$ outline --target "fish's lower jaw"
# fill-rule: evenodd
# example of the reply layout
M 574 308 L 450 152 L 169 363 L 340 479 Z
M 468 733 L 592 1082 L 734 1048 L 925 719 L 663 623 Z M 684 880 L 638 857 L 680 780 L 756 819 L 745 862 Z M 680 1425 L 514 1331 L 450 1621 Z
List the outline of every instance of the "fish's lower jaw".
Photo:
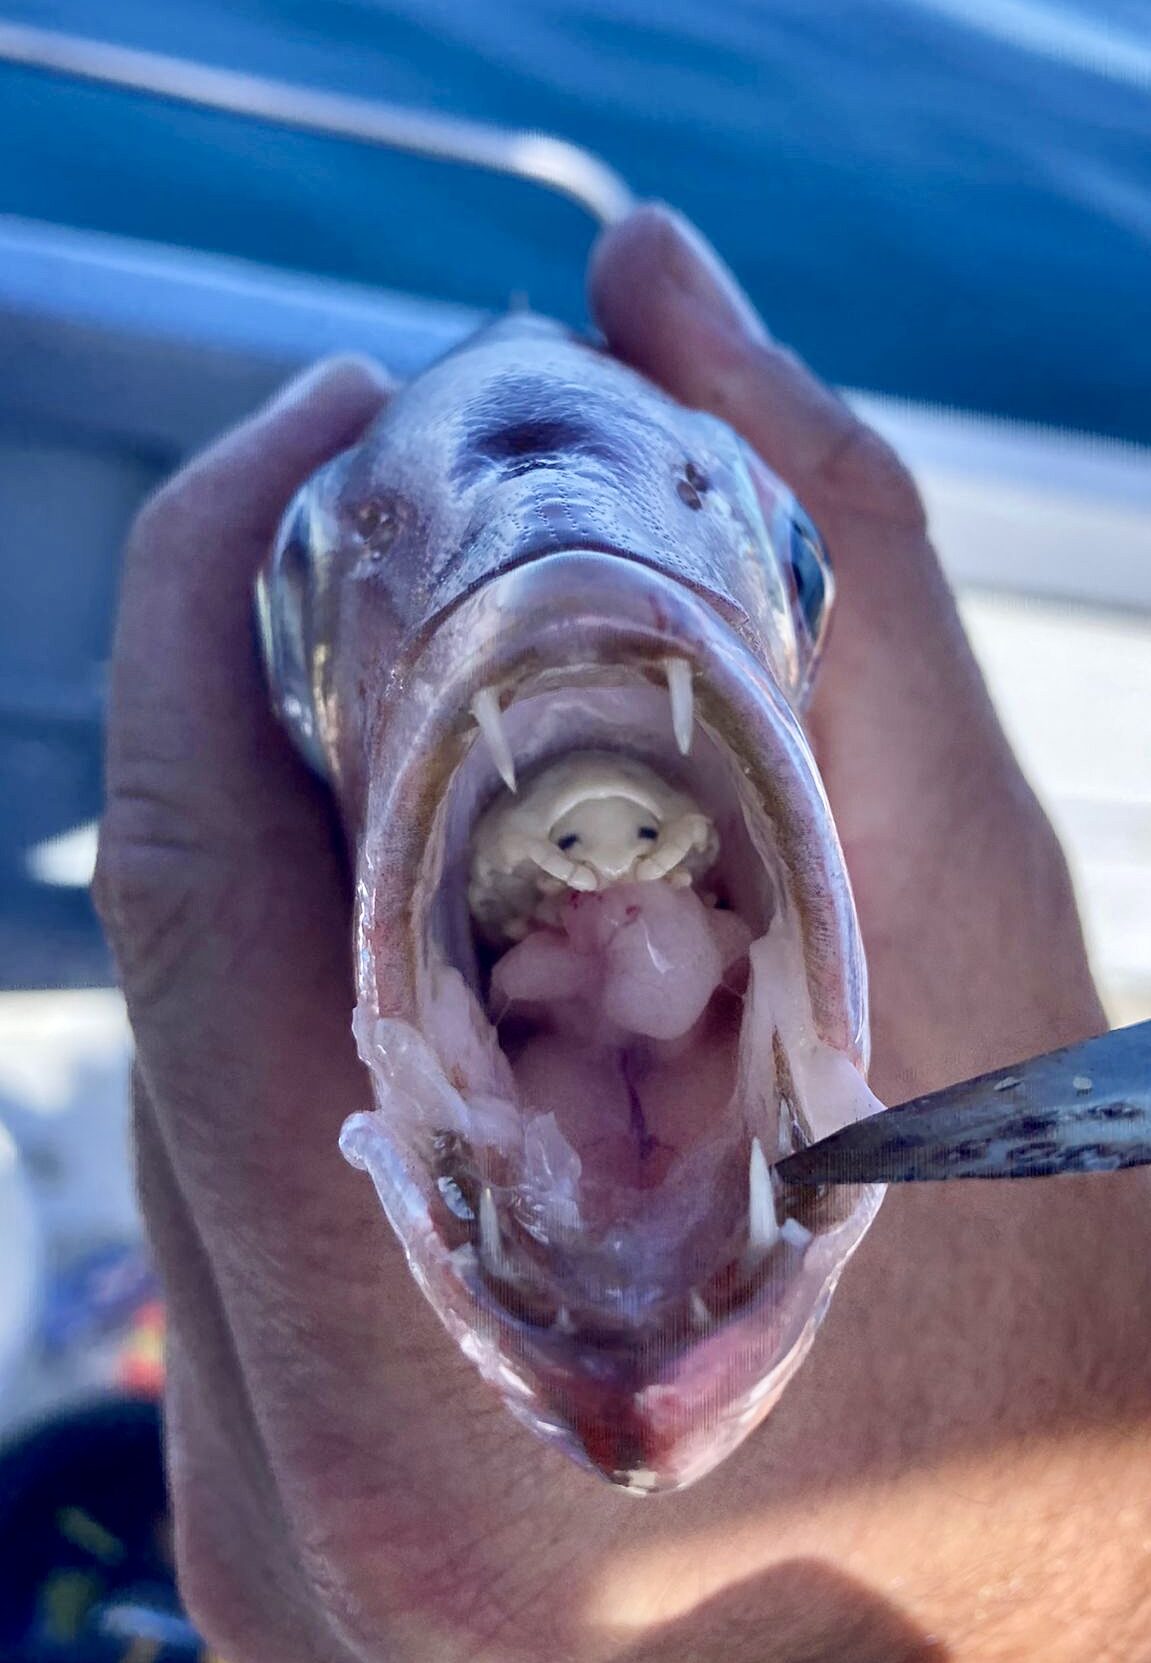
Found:
M 521 1420 L 635 1494 L 683 1487 L 716 1464 L 767 1411 L 807 1348 L 834 1281 L 878 1204 L 874 1191 L 782 1191 L 771 1169 L 776 1158 L 871 1107 L 862 1076 L 865 1019 L 861 956 L 837 843 L 802 734 L 766 669 L 698 597 L 636 563 L 592 554 L 554 557 L 492 583 L 448 618 L 408 677 L 407 723 L 383 730 L 360 856 L 358 1048 L 373 1077 L 377 1108 L 345 1128 L 343 1150 L 370 1173 L 419 1283 L 452 1334 Z M 419 837 L 404 841 L 415 803 Z
M 528 1163 L 510 1125 L 496 1126 L 493 1104 L 460 1099 L 413 1027 L 359 1013 L 359 1046 L 373 1073 L 378 1107 L 348 1120 L 340 1143 L 346 1158 L 370 1174 L 422 1289 L 459 1345 L 521 1421 L 614 1484 L 641 1495 L 681 1490 L 710 1471 L 765 1417 L 808 1352 L 834 1282 L 878 1205 L 878 1194 L 786 1189 L 770 1170 L 761 1137 L 753 1133 L 727 1164 L 743 1166 L 743 1175 L 698 1196 L 725 1218 L 720 1247 L 708 1258 L 669 1234 L 677 1197 L 670 1193 L 656 1238 L 645 1240 L 642 1215 L 633 1229 L 588 1234 L 562 1198 L 553 1232 L 546 1232 L 547 1198 L 529 1192 L 524 1170 Z M 412 1183 L 410 1161 L 397 1160 L 395 1127 L 420 1102 L 426 1125 L 463 1125 L 471 1134 L 443 1129 L 429 1136 L 425 1155 L 435 1180 L 432 1195 Z M 778 1149 L 802 1143 L 803 1131 L 780 1098 L 776 1128 L 760 1127 Z
M 783 1228 L 776 1252 L 753 1273 L 738 1265 L 737 1276 L 754 1290 L 741 1322 L 732 1322 L 693 1291 L 666 1325 L 588 1332 L 566 1306 L 536 1299 L 506 1259 L 485 1260 L 485 1249 L 469 1241 L 444 1254 L 431 1225 L 412 1220 L 380 1113 L 353 1115 L 344 1128 L 340 1144 L 350 1163 L 371 1173 L 391 1223 L 408 1243 L 416 1281 L 464 1353 L 520 1421 L 544 1440 L 612 1484 L 640 1497 L 681 1491 L 713 1471 L 770 1412 L 808 1354 L 839 1271 L 863 1233 L 857 1222 L 846 1223 L 822 1242 Z

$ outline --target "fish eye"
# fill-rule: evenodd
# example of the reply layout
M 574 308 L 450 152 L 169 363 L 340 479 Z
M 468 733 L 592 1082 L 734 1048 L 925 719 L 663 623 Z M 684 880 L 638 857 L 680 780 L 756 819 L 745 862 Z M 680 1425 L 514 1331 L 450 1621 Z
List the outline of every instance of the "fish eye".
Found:
M 793 509 L 789 555 L 795 584 L 798 607 L 813 642 L 818 641 L 827 613 L 831 590 L 830 562 L 817 530 L 798 505 Z
M 567 852 L 579 843 L 580 839 L 578 834 L 572 832 L 565 835 L 557 840 L 557 846 L 562 852 Z
M 658 829 L 649 825 L 640 825 L 637 830 L 637 836 L 641 839 L 655 841 L 658 837 Z

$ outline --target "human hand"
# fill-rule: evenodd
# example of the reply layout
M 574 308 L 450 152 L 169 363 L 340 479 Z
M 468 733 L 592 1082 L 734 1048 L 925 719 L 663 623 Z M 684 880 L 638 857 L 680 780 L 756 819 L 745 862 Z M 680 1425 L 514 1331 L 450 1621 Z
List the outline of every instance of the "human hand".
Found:
M 1151 1292 L 1143 1177 L 892 1196 L 852 1267 L 812 1358 L 767 1426 L 714 1478 L 674 1501 L 644 1505 L 592 1482 L 517 1426 L 459 1357 L 416 1291 L 368 1186 L 333 1154 L 341 1120 L 370 1101 L 351 1038 L 350 897 L 330 802 L 298 764 L 268 713 L 248 626 L 251 582 L 292 489 L 323 460 L 356 438 L 386 393 L 362 366 L 334 365 L 209 453 L 155 499 L 138 525 L 126 563 L 109 732 L 109 795 L 97 885 L 137 1034 L 137 1129 L 142 1197 L 167 1288 L 170 1320 L 169 1449 L 182 1578 L 193 1612 L 228 1663 L 518 1658 L 863 1663 L 924 1656 L 929 1627 L 962 1659 L 990 1655 L 1086 1658 L 1136 1605 L 1127 1558 L 1098 1550 L 1125 1484 L 1142 1507 L 1147 1475 L 1118 1416 L 1146 1391 L 1148 1367 L 1125 1310 Z M 673 221 L 648 209 L 606 235 L 593 266 L 593 302 L 610 346 L 687 402 L 715 409 L 743 431 L 810 509 L 836 560 L 841 599 L 811 725 L 854 880 L 872 970 L 876 1091 L 889 1100 L 1101 1027 L 1061 855 L 1001 736 L 927 543 L 915 491 L 891 456 L 832 396 L 762 335 L 743 302 Z M 1019 1651 L 1003 1649 L 1018 1611 L 1030 1622 Z M 1048 1551 L 1053 1537 L 1082 1574 L 1069 1580 Z M 1092 1583 L 1089 1633 L 1077 1591 Z

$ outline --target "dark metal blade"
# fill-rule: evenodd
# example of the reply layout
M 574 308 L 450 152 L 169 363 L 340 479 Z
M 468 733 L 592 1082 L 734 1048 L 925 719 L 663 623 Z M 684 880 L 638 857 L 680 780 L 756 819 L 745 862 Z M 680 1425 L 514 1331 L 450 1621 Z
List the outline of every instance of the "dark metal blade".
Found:
M 1151 1162 L 1151 1020 L 960 1083 L 854 1123 L 778 1163 L 774 1170 L 783 1181 L 802 1185 L 936 1181 L 957 1178 L 1016 1178 L 1117 1170 Z

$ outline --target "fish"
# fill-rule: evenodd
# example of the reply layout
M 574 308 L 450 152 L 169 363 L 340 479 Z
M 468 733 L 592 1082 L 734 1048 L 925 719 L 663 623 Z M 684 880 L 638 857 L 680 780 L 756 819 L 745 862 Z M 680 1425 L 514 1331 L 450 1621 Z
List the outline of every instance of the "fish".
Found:
M 557 1450 L 634 1495 L 675 1492 L 707 1475 L 760 1424 L 806 1357 L 840 1275 L 877 1214 L 882 1185 L 788 1186 L 773 1171 L 779 1159 L 880 1108 L 868 1088 L 867 972 L 846 865 L 802 719 L 834 609 L 834 577 L 824 542 L 792 491 L 726 423 L 675 401 L 595 343 L 545 318 L 523 313 L 488 324 L 396 392 L 362 440 L 307 480 L 289 506 L 255 586 L 258 633 L 272 705 L 303 757 L 333 790 L 354 870 L 355 1037 L 375 1105 L 346 1118 L 339 1148 L 371 1180 L 417 1284 L 458 1346 L 516 1417 Z

